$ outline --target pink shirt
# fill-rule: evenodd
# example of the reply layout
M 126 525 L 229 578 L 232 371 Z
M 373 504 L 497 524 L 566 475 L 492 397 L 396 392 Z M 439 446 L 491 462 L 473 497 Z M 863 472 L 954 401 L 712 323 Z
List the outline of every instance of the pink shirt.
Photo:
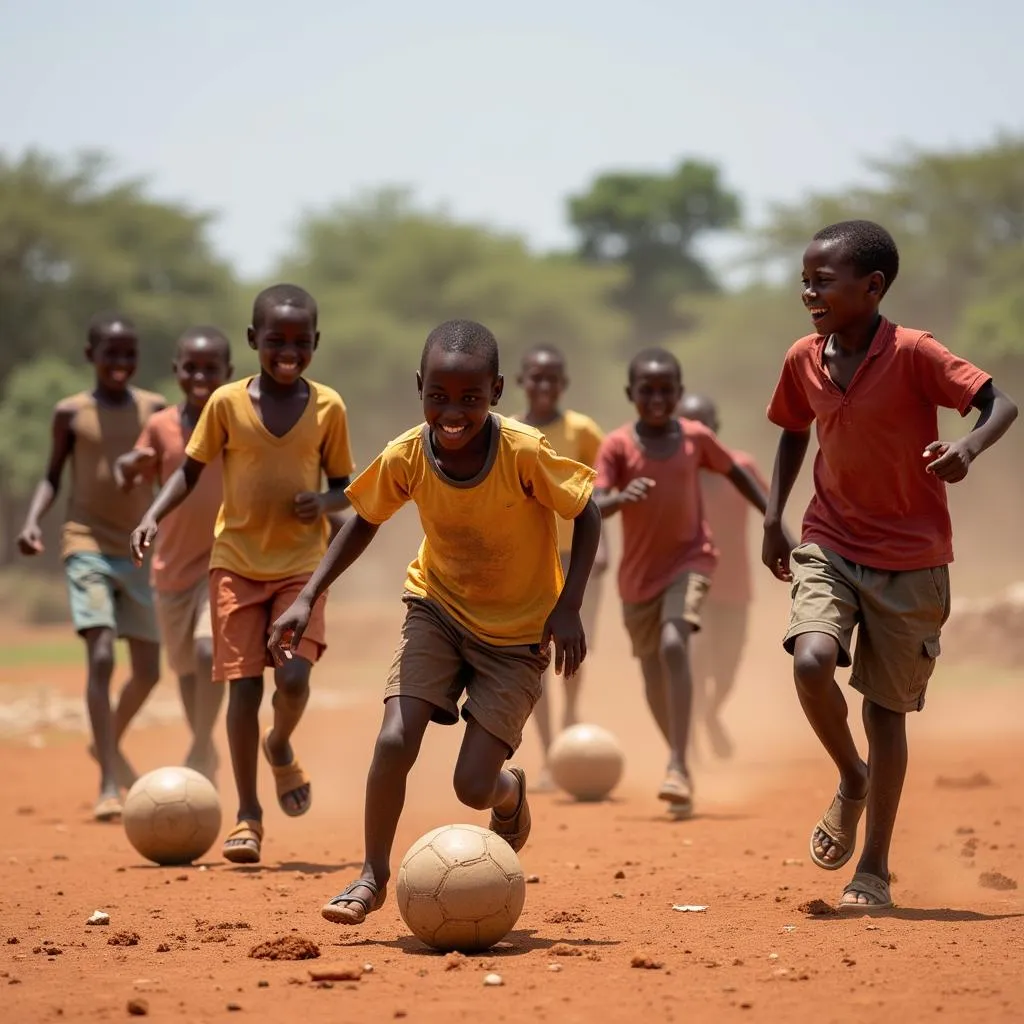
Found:
M 644 501 L 622 506 L 623 551 L 618 574 L 619 593 L 625 603 L 639 603 L 659 596 L 680 575 L 690 570 L 711 577 L 717 564 L 717 553 L 704 515 L 699 473 L 702 468 L 726 475 L 734 466 L 732 455 L 707 428 L 697 422 L 680 420 L 680 444 L 668 458 L 652 459 L 641 446 L 632 423 L 617 429 L 605 437 L 597 455 L 597 490 L 623 490 L 634 478 L 647 477 L 657 482 Z

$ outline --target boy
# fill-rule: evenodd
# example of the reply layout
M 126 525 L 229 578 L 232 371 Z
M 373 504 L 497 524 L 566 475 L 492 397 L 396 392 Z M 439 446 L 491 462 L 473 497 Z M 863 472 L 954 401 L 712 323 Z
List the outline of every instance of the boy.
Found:
M 789 349 L 767 416 L 782 429 L 764 527 L 763 561 L 780 580 L 792 581 L 792 611 L 783 646 L 793 657 L 796 687 L 804 713 L 841 775 L 837 794 L 810 836 L 810 857 L 821 869 L 838 870 L 852 858 L 860 816 L 867 806 L 867 837 L 855 874 L 843 892 L 840 910 L 867 913 L 892 907 L 888 855 L 907 764 L 906 713 L 922 709 L 926 687 L 940 651 L 939 635 L 950 609 L 948 563 L 952 561 L 952 534 L 944 484 L 962 481 L 972 461 L 1000 438 L 1016 417 L 1016 407 L 982 371 L 951 353 L 928 333 L 899 327 L 879 314 L 879 305 L 899 271 L 898 250 L 888 231 L 876 224 L 861 220 L 836 223 L 818 232 L 803 255 L 803 299 L 815 329 Z M 794 550 L 778 525 L 808 447 L 811 425 L 816 423 L 819 451 L 814 464 L 814 493 L 804 518 L 801 545 Z M 837 666 L 852 663 L 851 685 L 863 695 L 863 720 L 868 742 L 868 762 L 861 760 L 847 723 L 847 705 L 833 677 Z M 937 407 L 981 412 L 972 432 L 958 441 L 938 441 Z
M 539 344 L 527 351 L 523 358 L 518 381 L 527 399 L 527 410 L 518 420 L 541 431 L 555 453 L 594 468 L 603 433 L 592 419 L 572 410 L 560 410 L 559 401 L 569 383 L 564 355 L 553 345 Z M 589 649 L 593 649 L 593 636 L 599 598 L 601 577 L 608 566 L 603 536 L 581 607 L 581 618 Z M 550 673 L 546 673 L 542 693 L 534 709 L 534 718 L 538 726 L 544 759 L 544 766 L 540 778 L 533 788 L 539 792 L 551 791 L 554 787 L 547 764 L 548 754 L 552 742 L 550 701 L 548 691 Z M 582 676 L 582 671 L 564 679 L 565 704 L 563 715 L 563 729 L 577 723 L 577 708 Z M 556 521 L 558 532 L 559 554 L 564 574 L 568 572 L 572 544 L 573 524 L 559 517 Z
M 695 702 L 715 754 L 722 758 L 732 757 L 733 745 L 721 719 L 721 710 L 733 688 L 747 633 L 748 610 L 753 598 L 748 540 L 748 520 L 751 506 L 718 475 L 702 470 L 700 476 L 704 510 L 713 541 L 719 552 L 719 560 L 702 614 L 701 636 L 694 646 Z M 677 412 L 681 417 L 701 423 L 717 435 L 720 424 L 716 404 L 706 396 L 685 393 Z M 748 472 L 766 494 L 769 485 L 760 472 L 752 456 L 745 452 L 729 448 L 734 462 Z
M 408 571 L 405 587 L 406 618 L 385 691 L 385 713 L 367 780 L 365 811 L 366 856 L 362 875 L 321 909 L 331 922 L 357 925 L 384 904 L 390 872 L 390 854 L 405 795 L 406 781 L 429 721 L 456 724 L 463 692 L 468 695 L 461 712 L 467 726 L 453 777 L 458 798 L 473 809 L 491 809 L 490 828 L 519 851 L 532 828 L 523 770 L 502 767 L 520 745 L 523 727 L 540 695 L 550 640 L 555 640 L 555 669 L 574 676 L 587 651 L 579 612 L 600 536 L 600 517 L 591 499 L 594 470 L 556 455 L 537 430 L 490 412 L 502 394 L 497 343 L 488 328 L 468 320 L 441 323 L 427 338 L 417 379 L 426 422 L 395 439 L 348 490 L 354 512 L 294 604 L 274 625 L 270 645 L 278 658 L 300 648 L 318 596 L 366 549 L 381 525 L 410 500 L 417 504 L 425 537 Z M 576 521 L 571 562 L 564 588 L 558 552 L 555 515 Z
M 56 500 L 65 463 L 71 462 L 71 490 L 62 531 L 61 550 L 69 591 L 72 622 L 87 647 L 87 704 L 92 734 L 92 752 L 100 768 L 100 794 L 93 813 L 97 821 L 118 819 L 122 810 L 120 789 L 134 783 L 135 772 L 119 750 L 119 742 L 131 720 L 144 703 L 160 677 L 159 636 L 147 576 L 131 563 L 126 536 L 150 498 L 142 491 L 127 497 L 118 490 L 112 468 L 118 455 L 130 448 L 149 417 L 166 405 L 162 396 L 128 386 L 138 365 L 138 337 L 132 322 L 118 314 L 96 314 L 89 323 L 85 353 L 95 372 L 94 388 L 59 401 L 53 415 L 51 448 L 46 474 L 37 487 L 17 543 L 22 554 L 32 556 L 44 551 L 39 521 Z M 128 639 L 132 672 L 112 713 L 109 693 L 115 658 L 114 645 L 118 636 Z
M 323 597 L 312 610 L 309 630 L 292 658 L 275 669 L 274 725 L 259 739 L 259 718 L 269 625 L 296 597 L 321 559 L 329 526 L 325 515 L 347 505 L 344 492 L 353 468 L 344 403 L 336 392 L 303 376 L 318 345 L 317 308 L 313 298 L 301 288 L 281 284 L 262 291 L 255 300 L 247 341 L 258 354 L 261 374 L 222 386 L 210 397 L 188 442 L 183 466 L 173 474 L 131 537 L 132 553 L 139 563 L 155 538 L 158 523 L 194 489 L 205 467 L 223 453 L 223 499 L 210 561 L 210 600 L 213 622 L 214 680 L 228 683 L 227 732 L 239 802 L 237 823 L 224 842 L 223 856 L 232 863 L 259 863 L 264 832 L 256 782 L 260 747 L 274 774 L 278 803 L 287 816 L 305 815 L 311 804 L 311 781 L 292 751 L 290 740 L 308 700 L 310 671 L 326 647 Z M 320 491 L 323 476 L 329 489 Z
M 216 765 L 213 732 L 224 690 L 212 682 L 213 634 L 209 603 L 209 565 L 215 525 L 222 498 L 222 465 L 219 457 L 200 479 L 187 504 L 167 517 L 152 562 L 152 582 L 155 593 L 157 617 L 170 668 L 177 674 L 183 706 L 194 740 L 184 763 L 215 780 Z M 143 428 L 133 450 L 119 457 L 113 470 L 123 490 L 129 491 L 141 481 L 157 480 L 162 487 L 185 460 L 185 447 L 211 394 L 232 375 L 229 340 L 217 327 L 193 327 L 179 337 L 173 370 L 185 400 L 154 415 Z
M 640 351 L 629 364 L 627 394 L 639 418 L 606 436 L 598 453 L 596 501 L 604 517 L 623 512 L 623 549 L 618 578 L 624 621 L 643 674 L 648 705 L 670 749 L 669 769 L 657 795 L 675 817 L 689 817 L 693 808 L 693 788 L 687 763 L 692 697 L 689 637 L 701 628 L 701 608 L 718 558 L 704 519 L 698 472 L 704 468 L 725 476 L 749 502 L 763 511 L 766 498 L 752 477 L 702 424 L 676 418 L 675 411 L 683 394 L 682 371 L 676 356 L 658 347 Z

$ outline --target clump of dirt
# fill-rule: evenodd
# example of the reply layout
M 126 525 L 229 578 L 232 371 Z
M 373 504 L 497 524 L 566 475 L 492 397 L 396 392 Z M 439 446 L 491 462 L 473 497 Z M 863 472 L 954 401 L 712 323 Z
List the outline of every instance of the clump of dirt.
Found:
M 562 910 L 549 912 L 544 918 L 544 922 L 550 924 L 585 923 L 587 919 L 584 915 L 574 911 Z
M 812 899 L 799 905 L 797 909 L 801 912 L 809 916 L 815 917 L 834 916 L 838 915 L 838 910 L 832 905 L 820 899 Z
M 149 1003 L 144 999 L 138 998 L 134 998 L 127 1001 L 127 1011 L 129 1015 L 136 1016 L 144 1016 L 149 1014 Z
M 140 941 L 140 936 L 135 931 L 119 931 L 111 935 L 107 940 L 107 944 L 115 946 L 136 946 Z
M 223 922 L 219 923 L 215 926 L 217 930 L 251 930 L 251 926 L 248 922 L 240 921 L 234 922 Z
M 461 968 L 467 959 L 464 954 L 457 952 L 450 952 L 443 957 L 444 970 L 449 971 Z
M 980 841 L 977 837 L 973 837 L 966 840 L 961 850 L 960 856 L 970 858 L 974 856 Z
M 203 943 L 227 943 L 227 936 L 224 932 L 214 931 L 203 935 L 200 941 Z
M 653 970 L 663 969 L 665 963 L 653 959 L 643 954 L 637 953 L 632 956 L 630 963 L 631 968 Z
M 563 942 L 553 944 L 548 951 L 550 955 L 560 957 L 567 957 L 582 956 L 582 950 Z
M 255 946 L 248 952 L 251 958 L 270 960 L 298 960 L 315 959 L 320 957 L 320 949 L 316 943 L 306 937 L 298 935 L 289 935 L 266 941 Z
M 314 982 L 359 981 L 365 970 L 359 965 L 335 965 L 335 966 L 313 969 L 309 970 L 310 978 Z
M 968 776 L 960 777 L 938 776 L 935 782 L 936 788 L 955 789 L 974 789 L 991 787 L 995 783 L 984 771 L 978 771 Z
M 986 888 L 1001 891 L 1017 890 L 1019 884 L 1013 879 L 997 871 L 990 871 L 981 873 L 979 880 L 979 885 Z

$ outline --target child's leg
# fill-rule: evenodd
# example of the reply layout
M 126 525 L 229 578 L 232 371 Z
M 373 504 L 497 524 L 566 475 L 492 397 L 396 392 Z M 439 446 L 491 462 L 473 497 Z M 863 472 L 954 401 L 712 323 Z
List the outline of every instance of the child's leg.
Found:
M 384 903 L 389 876 L 393 842 L 405 798 L 407 776 L 418 755 L 425 730 L 431 720 L 453 725 L 459 721 L 458 701 L 464 687 L 464 664 L 460 650 L 461 640 L 458 627 L 431 601 L 407 597 L 407 610 L 400 641 L 390 667 L 384 695 L 385 711 L 367 779 L 364 815 L 365 859 L 361 877 L 328 902 L 320 911 L 325 918 L 335 923 L 357 925 Z
M 748 612 L 746 605 L 726 605 L 709 601 L 704 608 L 701 643 L 708 668 L 704 680 L 704 696 L 705 704 L 703 717 L 713 749 L 719 757 L 727 758 L 733 755 L 733 743 L 721 719 L 722 709 L 733 689 L 746 637 Z M 701 681 L 698 677 L 695 684 L 697 692 L 701 692 Z
M 671 722 L 668 709 L 668 701 L 665 675 L 660 651 L 656 651 L 645 655 L 639 659 L 645 688 L 645 695 L 649 709 L 666 743 L 671 746 Z
M 218 761 L 213 741 L 213 733 L 223 700 L 224 686 L 213 681 L 213 646 L 211 637 L 199 637 L 195 640 L 194 655 L 196 668 L 193 677 L 195 681 L 195 692 L 193 734 L 193 743 L 185 764 L 195 768 L 213 781 L 218 767 Z
M 120 691 L 114 717 L 115 739 L 118 744 L 132 720 L 146 702 L 159 680 L 160 670 L 160 648 L 158 643 L 148 640 L 130 638 L 128 641 L 130 658 L 131 675 Z
M 366 783 L 364 814 L 365 858 L 360 878 L 322 908 L 322 915 L 335 923 L 358 925 L 371 912 L 383 904 L 390 875 L 391 852 L 405 798 L 407 776 L 416 760 L 426 728 L 437 709 L 429 701 L 410 696 L 397 695 L 386 700 L 383 722 L 376 743 Z
M 668 737 L 670 752 L 669 773 L 680 772 L 684 778 L 689 779 L 687 759 L 693 701 L 693 684 L 690 662 L 690 639 L 695 627 L 683 619 L 675 619 L 664 624 L 661 637 L 660 658 L 665 685 L 668 726 Z
M 291 816 L 303 815 L 311 806 L 311 785 L 308 777 L 298 764 L 290 740 L 302 717 L 310 696 L 309 682 L 312 664 L 303 657 L 296 655 L 275 668 L 275 691 L 273 697 L 274 724 L 265 737 L 265 750 L 271 766 L 276 769 L 291 769 L 287 772 L 274 770 L 278 780 L 278 799 L 282 809 Z
M 110 684 L 114 666 L 114 650 L 115 634 L 113 628 L 89 628 L 82 633 L 86 645 L 87 659 L 87 679 L 86 700 L 93 740 L 93 751 L 100 768 L 100 800 L 119 799 L 119 778 L 115 767 L 117 746 L 110 702 Z
M 510 754 L 508 744 L 490 733 L 470 716 L 455 768 L 453 782 L 456 795 L 463 804 L 477 810 L 492 810 L 499 818 L 511 819 L 519 808 L 525 797 L 518 775 L 503 767 Z
M 227 734 L 238 798 L 237 822 L 262 822 L 262 811 L 257 792 L 257 772 L 259 745 L 259 712 L 263 695 L 263 680 L 260 675 L 230 680 L 227 714 Z M 225 843 L 225 851 L 233 845 L 245 845 L 246 839 L 234 841 L 229 838 Z
M 885 907 L 888 903 L 889 853 L 907 766 L 906 714 L 923 708 L 926 689 L 935 667 L 941 629 L 948 616 L 950 598 L 948 568 L 944 567 L 894 573 L 862 569 L 860 593 L 863 620 L 851 676 L 851 685 L 864 695 L 863 720 L 869 748 L 870 777 L 868 786 L 865 840 L 854 879 L 843 895 L 842 906 Z M 865 885 L 861 875 L 871 876 Z

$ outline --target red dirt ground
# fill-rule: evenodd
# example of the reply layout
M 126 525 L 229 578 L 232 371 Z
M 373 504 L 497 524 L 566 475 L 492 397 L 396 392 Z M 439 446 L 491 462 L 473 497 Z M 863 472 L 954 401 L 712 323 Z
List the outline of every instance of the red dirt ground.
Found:
M 984 871 L 1024 880 L 1024 765 L 1020 757 L 1021 689 L 939 669 L 926 712 L 911 721 L 911 764 L 893 857 L 898 911 L 888 918 L 811 918 L 797 908 L 812 898 L 835 902 L 850 871 L 827 875 L 808 863 L 807 838 L 836 781 L 800 714 L 778 640 L 786 599 L 777 589 L 759 606 L 740 684 L 727 716 L 740 748 L 735 762 L 698 765 L 698 817 L 684 824 L 667 821 L 654 795 L 664 755 L 643 705 L 637 672 L 627 656 L 609 591 L 586 685 L 584 716 L 616 731 L 627 750 L 627 776 L 611 802 L 579 807 L 558 796 L 534 796 L 534 832 L 521 862 L 540 882 L 528 887 L 526 909 L 506 943 L 453 969 L 407 935 L 393 899 L 361 929 L 336 928 L 319 918 L 319 906 L 349 880 L 361 859 L 362 786 L 380 714 L 378 691 L 396 635 L 400 606 L 331 606 L 333 646 L 313 678 L 318 696 L 296 738 L 297 751 L 314 774 L 314 808 L 304 819 L 288 820 L 277 810 L 264 772 L 267 836 L 264 864 L 256 869 L 230 868 L 213 849 L 201 867 L 165 869 L 144 865 L 117 826 L 93 824 L 88 817 L 96 782 L 81 733 L 38 728 L 0 743 L 0 1010 L 5 1021 L 125 1019 L 129 1000 L 145 1000 L 152 1020 L 369 1021 L 538 1020 L 783 1020 L 798 1024 L 880 1020 L 1020 1021 L 1024 1006 L 1020 951 L 1024 946 L 1022 891 L 982 888 Z M 440 823 L 482 819 L 457 805 L 448 781 L 460 729 L 434 729 L 413 775 L 396 850 Z M 140 770 L 176 761 L 186 746 L 182 725 L 152 716 L 128 737 L 125 748 Z M 0 687 L 51 688 L 75 699 L 82 685 L 78 669 L 0 669 Z M 248 958 L 252 945 L 288 935 L 309 937 L 322 948 L 317 961 L 267 962 Z M 372 963 L 361 981 L 314 987 L 308 969 Z M 940 787 L 938 776 L 964 779 L 981 772 L 992 782 L 980 788 Z M 225 832 L 234 808 L 222 735 Z M 527 770 L 537 768 L 537 741 L 530 730 L 520 758 Z M 95 908 L 111 914 L 109 929 L 84 924 Z M 137 945 L 107 944 L 120 930 L 139 934 Z M 709 905 L 704 914 L 676 913 L 672 903 Z M 157 705 L 173 709 L 173 685 L 163 683 Z M 630 967 L 636 954 L 662 964 L 659 970 Z M 484 987 L 483 976 L 500 973 L 504 987 Z M 208 927 L 242 921 L 246 929 Z

